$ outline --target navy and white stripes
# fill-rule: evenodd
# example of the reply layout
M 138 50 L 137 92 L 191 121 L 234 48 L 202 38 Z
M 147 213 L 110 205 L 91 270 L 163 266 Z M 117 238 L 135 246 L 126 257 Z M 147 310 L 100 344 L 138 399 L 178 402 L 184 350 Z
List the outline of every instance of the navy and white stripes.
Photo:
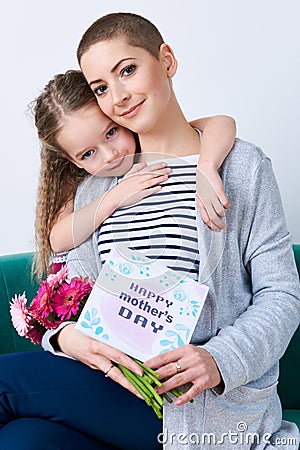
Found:
M 173 158 L 166 161 L 173 170 L 167 181 L 162 184 L 162 189 L 157 193 L 140 201 L 134 205 L 116 210 L 102 225 L 99 230 L 98 241 L 98 247 L 102 262 L 104 263 L 112 245 L 125 244 L 128 248 L 140 251 L 150 259 L 157 259 L 163 264 L 176 271 L 182 276 L 188 276 L 197 281 L 199 264 L 195 210 L 196 170 L 198 155 L 193 155 L 183 158 Z

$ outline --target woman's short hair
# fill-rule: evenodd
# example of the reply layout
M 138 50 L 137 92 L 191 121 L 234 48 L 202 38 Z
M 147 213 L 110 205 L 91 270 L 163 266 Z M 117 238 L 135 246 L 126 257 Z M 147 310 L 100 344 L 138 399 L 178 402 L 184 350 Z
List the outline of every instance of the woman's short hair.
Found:
M 116 38 L 124 37 L 129 45 L 142 48 L 157 59 L 158 59 L 160 46 L 164 42 L 163 38 L 157 28 L 147 19 L 134 13 L 118 13 L 112 13 L 104 16 L 95 21 L 86 31 L 82 37 L 77 50 L 77 58 L 80 65 L 82 56 L 88 51 L 90 47 L 98 42 L 109 40 Z

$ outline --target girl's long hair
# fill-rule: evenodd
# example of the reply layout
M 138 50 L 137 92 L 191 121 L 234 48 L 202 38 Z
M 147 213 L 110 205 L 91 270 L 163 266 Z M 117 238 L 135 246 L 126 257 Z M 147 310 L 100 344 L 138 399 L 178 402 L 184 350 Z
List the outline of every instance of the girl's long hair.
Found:
M 67 159 L 68 155 L 59 145 L 56 139 L 57 133 L 64 125 L 66 118 L 89 104 L 97 103 L 93 93 L 80 71 L 70 70 L 63 74 L 57 75 L 49 81 L 42 92 L 36 99 L 33 104 L 34 117 L 40 143 L 40 153 L 41 163 L 37 195 L 35 223 L 35 237 L 37 249 L 34 260 L 32 273 L 39 279 L 47 273 L 52 253 L 50 242 L 50 233 L 59 213 L 67 203 L 75 197 L 77 187 L 88 174 L 85 170 L 79 168 Z

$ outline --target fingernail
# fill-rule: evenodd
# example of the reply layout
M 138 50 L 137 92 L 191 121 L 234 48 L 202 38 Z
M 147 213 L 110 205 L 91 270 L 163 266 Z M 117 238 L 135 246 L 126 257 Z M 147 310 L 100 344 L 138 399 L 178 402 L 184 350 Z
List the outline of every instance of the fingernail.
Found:
M 175 405 L 178 406 L 182 404 L 182 401 L 180 399 L 176 399 L 174 402 Z

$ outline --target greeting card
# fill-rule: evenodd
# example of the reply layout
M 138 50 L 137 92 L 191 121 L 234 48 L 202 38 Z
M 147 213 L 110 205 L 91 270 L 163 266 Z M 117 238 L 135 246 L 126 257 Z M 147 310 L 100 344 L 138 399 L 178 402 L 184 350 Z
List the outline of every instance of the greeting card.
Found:
M 109 254 L 89 297 L 77 322 L 76 329 L 95 339 L 102 341 L 142 361 L 189 343 L 207 295 L 208 287 L 189 278 L 178 275 L 174 270 L 168 268 L 156 260 L 151 260 L 139 252 L 125 248 L 114 247 Z

